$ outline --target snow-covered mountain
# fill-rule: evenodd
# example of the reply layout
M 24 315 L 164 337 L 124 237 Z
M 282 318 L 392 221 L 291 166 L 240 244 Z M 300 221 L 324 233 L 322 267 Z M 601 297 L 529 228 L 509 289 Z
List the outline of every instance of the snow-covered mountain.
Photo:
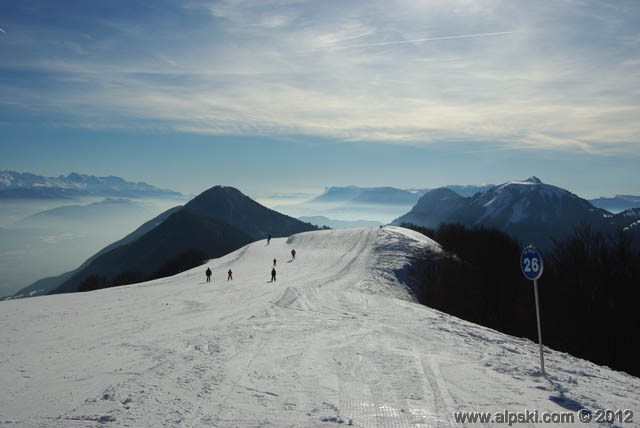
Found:
M 533 223 L 547 224 L 552 228 L 563 230 L 568 226 L 584 221 L 591 223 L 601 221 L 608 213 L 603 210 L 593 207 L 589 202 L 566 190 L 555 186 L 543 183 L 537 177 L 532 177 L 524 181 L 513 181 L 492 188 L 487 191 L 478 194 L 470 200 L 469 208 L 476 213 L 477 223 L 492 226 L 504 226 L 508 229 L 509 227 L 524 223 L 531 225 Z
M 538 344 L 481 327 L 414 303 L 407 274 L 412 252 L 421 247 L 439 251 L 435 242 L 404 228 L 387 227 L 341 231 L 317 231 L 254 243 L 206 264 L 214 271 L 212 283 L 204 283 L 204 266 L 152 282 L 91 292 L 0 302 L 0 371 L 4 385 L 0 392 L 0 421 L 11 427 L 157 426 L 186 427 L 329 427 L 339 424 L 363 427 L 459 427 L 472 425 L 457 421 L 454 412 L 539 412 L 560 412 L 574 416 L 576 423 L 561 426 L 603 426 L 595 422 L 579 424 L 576 410 L 629 409 L 637 413 L 640 406 L 640 379 L 546 348 L 544 376 L 538 370 Z M 273 258 L 277 259 L 277 281 L 269 282 Z M 226 281 L 228 269 L 233 271 L 233 281 Z M 297 249 L 296 260 L 291 260 L 290 249 Z M 529 427 L 553 426 L 534 422 Z
M 121 197 L 181 197 L 180 193 L 170 190 L 158 188 L 143 182 L 129 182 L 119 177 L 111 176 L 99 177 L 75 173 L 71 173 L 66 176 L 62 175 L 58 177 L 45 177 L 29 173 L 22 173 L 10 171 L 0 171 L 0 198 L 52 198 L 90 196 Z
M 495 227 L 510 234 L 523 242 L 532 243 L 544 248 L 551 244 L 550 238 L 561 238 L 572 232 L 573 227 L 583 224 L 591 224 L 595 230 L 614 233 L 615 229 L 625 226 L 625 217 L 619 214 L 613 215 L 605 210 L 594 207 L 591 203 L 564 189 L 544 183 L 535 176 L 523 181 L 512 181 L 496 186 L 467 198 L 461 197 L 445 189 L 437 189 L 424 195 L 410 212 L 395 220 L 393 224 L 411 223 L 427 227 L 436 227 L 443 222 L 453 223 L 458 222 L 470 226 Z

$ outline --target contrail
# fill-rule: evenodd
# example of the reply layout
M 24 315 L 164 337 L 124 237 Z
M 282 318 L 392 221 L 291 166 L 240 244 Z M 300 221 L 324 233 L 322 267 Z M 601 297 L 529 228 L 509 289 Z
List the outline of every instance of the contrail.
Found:
M 449 36 L 426 38 L 408 40 L 396 41 L 373 43 L 355 45 L 341 46 L 333 47 L 336 49 L 344 49 L 355 48 L 368 47 L 385 46 L 398 44 L 413 43 L 434 41 L 455 39 L 472 38 L 494 36 L 510 34 L 515 33 L 512 31 L 507 31 L 505 32 L 496 32 L 461 35 Z
M 4 34 L 7 34 L 5 30 L 1 28 L 0 27 L 0 32 Z

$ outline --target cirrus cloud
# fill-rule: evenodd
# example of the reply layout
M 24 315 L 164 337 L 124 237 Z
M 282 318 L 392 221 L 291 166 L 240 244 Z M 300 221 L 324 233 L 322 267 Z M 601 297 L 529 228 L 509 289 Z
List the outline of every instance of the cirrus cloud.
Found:
M 132 11 L 117 1 L 106 12 L 87 4 L 83 10 L 65 11 L 63 5 L 43 5 L 41 15 L 13 12 L 12 37 L 0 40 L 0 54 L 7 59 L 0 67 L 1 84 L 0 111 L 15 117 L 34 117 L 77 127 L 151 127 L 220 135 L 312 135 L 335 139 L 421 145 L 437 142 L 484 141 L 517 147 L 638 155 L 640 105 L 637 78 L 640 68 L 639 6 L 632 2 L 610 5 L 595 1 L 518 3 L 495 1 L 413 2 L 193 1 L 178 5 L 168 1 L 159 7 L 139 6 Z M 46 18 L 53 13 L 65 17 L 55 23 Z

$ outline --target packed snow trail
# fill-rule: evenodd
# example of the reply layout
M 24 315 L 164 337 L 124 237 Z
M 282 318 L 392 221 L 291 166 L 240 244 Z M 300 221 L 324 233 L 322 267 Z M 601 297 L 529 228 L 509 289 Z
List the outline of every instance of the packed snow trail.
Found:
M 486 329 L 414 303 L 406 282 L 411 251 L 424 246 L 439 252 L 438 244 L 412 231 L 394 227 L 379 228 L 312 232 L 254 243 L 217 260 L 175 276 L 146 283 L 91 292 L 0 302 L 0 425 L 23 427 L 77 427 L 96 426 L 149 427 L 327 427 L 339 422 L 359 427 L 439 427 L 462 426 L 454 420 L 453 411 L 574 411 L 582 407 L 592 409 L 632 409 L 640 419 L 639 379 L 555 351 L 546 352 L 547 378 L 539 375 L 537 344 Z M 277 281 L 269 282 L 274 257 L 277 261 Z M 205 283 L 206 265 L 213 269 L 212 283 Z M 227 282 L 227 270 L 232 269 L 234 279 Z M 298 252 L 292 261 L 291 248 Z

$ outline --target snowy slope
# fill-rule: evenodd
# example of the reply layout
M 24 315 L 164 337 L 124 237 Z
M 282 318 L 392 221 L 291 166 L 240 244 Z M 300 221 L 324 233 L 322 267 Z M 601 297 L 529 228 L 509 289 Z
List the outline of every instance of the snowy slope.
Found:
M 566 411 L 580 408 L 631 409 L 640 418 L 639 379 L 554 351 L 546 352 L 547 377 L 539 375 L 537 344 L 480 327 L 414 303 L 407 286 L 410 249 L 421 247 L 439 248 L 435 242 L 404 228 L 380 228 L 309 232 L 290 237 L 256 242 L 208 264 L 214 272 L 212 284 L 204 283 L 204 266 L 167 279 L 81 294 L 47 296 L 0 303 L 0 425 L 23 427 L 83 427 L 87 426 L 168 427 L 328 427 L 340 420 L 358 427 L 457 427 L 452 411 Z M 273 258 L 277 259 L 277 282 L 268 283 Z M 233 269 L 234 281 L 226 281 L 226 270 Z M 292 247 L 297 251 L 295 261 L 289 256 Z

